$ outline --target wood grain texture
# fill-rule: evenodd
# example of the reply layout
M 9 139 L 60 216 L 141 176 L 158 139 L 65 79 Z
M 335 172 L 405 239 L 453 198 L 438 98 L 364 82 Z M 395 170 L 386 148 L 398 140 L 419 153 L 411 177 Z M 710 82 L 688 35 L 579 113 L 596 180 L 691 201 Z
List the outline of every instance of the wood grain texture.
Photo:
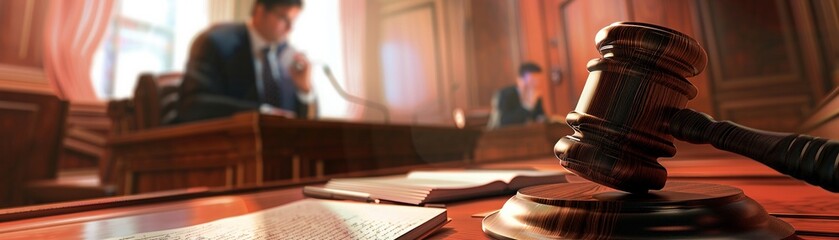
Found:
M 522 60 L 530 61 L 538 64 L 543 67 L 543 72 L 535 75 L 539 92 L 543 99 L 543 105 L 547 116 L 552 116 L 563 115 L 570 110 L 570 104 L 559 102 L 568 100 L 563 97 L 558 98 L 554 92 L 556 88 L 554 85 L 563 84 L 561 76 L 562 70 L 550 62 L 549 56 L 558 52 L 556 43 L 551 41 L 554 37 L 549 35 L 546 26 L 545 6 L 551 1 L 518 1 L 519 33 L 519 47 Z M 556 104 L 566 108 L 557 113 Z
M 204 186 L 240 186 L 250 184 L 261 184 L 277 180 L 316 177 L 368 170 L 396 168 L 450 162 L 463 162 L 473 158 L 475 144 L 479 131 L 438 127 L 370 124 L 345 122 L 296 120 L 270 116 L 262 116 L 255 113 L 244 113 L 229 118 L 206 121 L 198 123 L 162 127 L 118 136 L 111 139 L 112 153 L 115 163 L 114 172 L 115 180 L 124 194 Z
M 510 18 L 516 16 L 512 9 L 515 9 L 512 1 L 472 1 L 469 10 L 471 14 L 473 59 L 474 77 L 470 86 L 470 106 L 477 108 L 489 108 L 492 97 L 498 90 L 515 83 L 518 73 L 519 55 L 517 31 L 516 22 Z
M 704 31 L 705 42 L 711 61 L 710 73 L 714 92 L 714 100 L 717 104 L 717 117 L 721 119 L 749 122 L 764 128 L 779 131 L 793 131 L 803 121 L 811 107 L 825 95 L 825 75 L 823 71 L 823 65 L 815 38 L 816 33 L 812 20 L 814 13 L 804 1 L 716 1 L 699 1 L 698 5 Z M 808 98 L 803 101 L 767 101 L 761 104 L 755 104 L 756 101 L 781 98 L 788 99 L 796 99 L 801 96 Z M 797 106 L 799 111 L 790 111 L 790 106 Z M 752 105 L 744 108 L 744 104 Z M 741 112 L 749 113 L 737 115 Z M 767 119 L 778 119 L 773 121 Z
M 65 140 L 64 141 L 64 149 L 59 162 L 59 169 L 90 168 L 94 168 L 98 167 L 105 157 L 107 149 L 107 138 L 110 134 L 111 128 L 111 122 L 107 115 L 107 108 L 105 103 L 85 103 L 71 102 L 68 115 Z
M 683 109 L 674 114 L 669 125 L 670 131 L 676 138 L 697 144 L 708 143 L 719 149 L 734 152 L 756 160 L 780 172 L 833 192 L 839 192 L 839 142 L 827 139 L 816 138 L 806 135 L 770 132 L 748 128 L 729 122 L 717 122 L 708 116 L 688 109 Z
M 703 34 L 700 25 L 697 20 L 698 10 L 696 5 L 696 1 L 690 0 L 630 0 L 628 6 L 632 17 L 632 21 L 649 23 L 659 25 L 693 36 L 697 39 L 702 39 Z M 698 93 L 696 97 L 688 103 L 688 107 L 703 112 L 710 113 L 714 113 L 715 109 L 712 96 L 715 92 L 711 87 L 708 71 L 704 71 L 698 75 L 690 79 L 691 83 L 698 89 Z
M 809 117 L 801 126 L 798 132 L 810 134 L 816 136 L 835 139 L 839 138 L 839 131 L 835 131 L 839 128 L 839 89 L 835 89 Z
M 545 92 L 550 93 L 552 96 L 545 98 L 553 101 L 553 106 L 551 110 L 545 109 L 549 112 L 552 111 L 558 115 L 562 115 L 572 110 L 575 103 L 568 96 L 573 79 L 569 76 L 574 69 L 570 68 L 567 61 L 568 47 L 566 39 L 564 35 L 564 22 L 560 21 L 559 13 L 560 7 L 566 0 L 547 0 L 545 1 L 536 1 L 542 4 L 538 7 L 545 34 L 544 39 L 547 45 L 546 53 L 547 63 L 546 68 L 550 69 L 556 74 L 550 77 L 557 79 L 558 81 L 551 85 L 547 86 Z M 531 11 L 530 14 L 538 14 Z M 522 7 L 523 10 L 529 9 Z
M 619 21 L 631 21 L 627 12 L 626 1 L 622 0 L 601 0 L 591 1 L 569 0 L 560 2 L 559 5 L 547 6 L 556 8 L 557 13 L 556 18 L 548 21 L 558 21 L 557 26 L 557 38 L 564 38 L 560 41 L 559 57 L 557 65 L 561 67 L 565 73 L 562 77 L 567 85 L 557 87 L 563 88 L 555 93 L 566 98 L 571 105 L 576 104 L 580 99 L 588 74 L 585 67 L 588 61 L 599 56 L 597 49 L 591 44 L 598 30 L 604 26 Z
M 280 205 L 303 198 L 300 185 L 283 185 L 243 191 L 239 190 L 216 191 L 207 189 L 195 189 L 188 191 L 138 195 L 89 201 L 0 210 L 0 234 L 1 239 L 31 239 L 34 235 L 41 239 L 99 239 L 132 234 L 147 231 L 155 231 L 188 226 L 228 217 L 236 216 Z M 750 160 L 740 157 L 666 160 L 661 162 L 677 176 L 704 174 L 703 178 L 683 179 L 679 181 L 697 181 L 734 186 L 743 190 L 744 194 L 760 203 L 768 213 L 791 213 L 833 215 L 839 214 L 839 200 L 832 194 L 822 190 L 782 176 Z M 432 235 L 429 239 L 484 239 L 488 237 L 481 230 L 481 218 L 471 218 L 472 214 L 500 209 L 511 196 L 507 195 L 447 203 L 448 216 L 454 220 Z M 533 168 L 549 170 L 562 170 L 554 158 L 486 164 L 477 166 L 485 168 Z M 812 230 L 835 231 L 835 222 L 820 220 L 794 219 L 783 219 L 791 224 L 798 230 Z M 32 217 L 11 221 L 4 217 L 10 213 L 27 210 Z M 36 213 L 53 211 L 72 206 L 82 211 L 37 215 Z M 581 182 L 581 178 L 569 178 L 574 182 Z M 775 176 L 774 180 L 757 175 Z
M 673 30 L 654 25 L 628 22 L 613 24 L 603 28 L 595 37 L 597 48 L 603 57 L 589 62 L 588 67 L 590 74 L 580 100 L 575 110 L 567 115 L 567 122 L 575 131 L 574 135 L 564 137 L 555 145 L 555 151 L 563 166 L 585 178 L 610 187 L 636 193 L 663 187 L 666 180 L 666 170 L 656 162 L 657 157 L 672 157 L 676 152 L 672 138 L 664 127 L 669 122 L 670 110 L 684 108 L 688 100 L 696 96 L 697 89 L 684 78 L 694 76 L 704 70 L 707 59 L 704 51 L 698 43 L 688 36 Z
M 550 157 L 554 156 L 552 149 L 557 140 L 563 136 L 573 132 L 565 123 L 557 122 L 550 122 L 546 123 L 540 123 L 517 126 L 512 126 L 485 131 L 478 140 L 475 152 L 475 162 L 489 162 L 516 159 L 541 158 Z
M 551 107 L 559 114 L 572 110 L 587 74 L 581 67 L 597 53 L 589 46 L 595 30 L 612 21 L 631 21 L 652 23 L 687 33 L 697 39 L 709 52 L 710 65 L 708 71 L 690 79 L 699 90 L 698 96 L 687 105 L 722 119 L 738 121 L 766 129 L 785 131 L 795 130 L 811 109 L 838 81 L 835 61 L 830 60 L 836 48 L 832 36 L 839 31 L 836 27 L 837 5 L 831 1 L 792 1 L 786 0 L 733 2 L 729 1 L 657 0 L 589 1 L 562 0 L 549 0 L 536 3 L 522 3 L 522 12 L 539 4 L 542 12 L 536 15 L 533 10 L 526 12 L 532 16 L 522 17 L 532 23 L 537 16 L 543 16 L 544 39 L 548 65 L 553 69 L 561 69 L 561 82 L 553 85 L 549 92 L 555 104 Z M 528 26 L 525 41 L 538 46 L 528 46 L 524 49 L 540 49 L 539 42 L 532 40 L 533 26 Z M 777 97 L 796 100 L 789 102 L 765 101 Z M 802 96 L 808 98 L 802 102 L 798 100 Z M 528 56 L 534 53 L 524 51 Z
M 549 109 L 560 115 L 571 111 L 578 100 L 588 74 L 583 67 L 590 59 L 598 56 L 596 50 L 591 47 L 591 40 L 598 29 L 614 21 L 631 21 L 652 23 L 687 33 L 692 36 L 702 36 L 694 1 L 688 0 L 638 0 L 604 1 L 548 0 L 546 1 L 522 1 L 522 16 L 530 23 L 537 22 L 534 18 L 542 17 L 539 23 L 543 25 L 544 36 L 536 36 L 540 33 L 531 26 L 523 27 L 529 31 L 523 37 L 528 45 L 523 56 L 533 56 L 538 62 L 539 56 L 538 50 L 543 49 L 547 64 L 551 70 L 551 79 L 556 75 L 560 81 L 551 84 L 545 94 L 549 94 L 549 99 L 553 105 Z M 714 108 L 712 100 L 713 92 L 709 83 L 708 75 L 703 73 L 691 79 L 700 92 L 695 99 L 689 103 L 689 107 L 713 113 Z M 540 42 L 532 39 L 540 37 L 546 47 L 540 48 Z
M 696 89 L 683 77 L 695 76 L 704 69 L 707 59 L 704 51 L 695 40 L 676 31 L 648 24 L 630 23 L 615 23 L 601 30 L 596 39 L 598 48 L 604 58 L 592 60 L 588 66 L 591 73 L 586 90 L 576 110 L 568 115 L 568 123 L 577 132 L 572 136 L 563 137 L 554 148 L 563 166 L 583 177 L 607 186 L 630 192 L 639 193 L 662 188 L 666 179 L 666 170 L 655 161 L 659 157 L 669 157 L 674 155 L 673 137 L 696 144 L 709 143 L 719 149 L 741 154 L 761 162 L 783 173 L 835 192 L 839 190 L 839 156 L 839 142 L 802 135 L 778 133 L 752 129 L 728 122 L 716 122 L 708 115 L 683 108 L 688 100 L 696 96 Z
M 558 238 L 569 239 L 665 239 L 718 238 L 741 239 L 784 239 L 793 235 L 794 229 L 788 224 L 768 215 L 757 202 L 745 196 L 740 189 L 721 185 L 700 183 L 680 182 L 670 182 L 661 190 L 643 194 L 632 194 L 618 191 L 592 183 L 571 183 L 544 185 L 525 188 L 519 191 L 514 197 L 507 201 L 500 211 L 485 218 L 483 222 L 483 228 L 486 233 L 497 238 L 526 239 Z
M 60 100 L 54 95 L 45 95 L 4 91 L 0 91 L 0 137 L 0 155 L 2 155 L 1 168 L 3 178 L 0 182 L 0 206 L 11 206 L 23 204 L 25 200 L 23 195 L 22 188 L 27 182 L 55 178 L 57 169 L 58 154 L 61 148 L 61 141 L 64 135 L 64 123 L 66 119 L 67 103 Z
M 445 53 L 437 36 L 446 33 L 436 19 L 440 10 L 433 2 L 428 2 L 382 13 L 380 28 L 381 33 L 379 39 L 381 45 L 380 54 L 382 84 L 385 103 L 390 108 L 393 122 L 400 123 L 443 123 L 450 122 L 450 110 L 447 91 L 446 77 L 447 73 L 441 64 Z
M 0 2 L 0 27 L 3 31 L 3 35 L 0 39 L 0 64 L 6 64 L 18 66 L 38 68 L 43 68 L 43 37 L 45 17 L 48 1 L 40 0 L 10 0 Z
M 839 4 L 835 1 L 813 1 L 812 4 L 814 14 L 816 18 L 816 25 L 819 34 L 818 37 L 824 54 L 827 61 L 825 64 L 825 71 L 829 77 L 829 88 L 834 88 L 839 86 Z

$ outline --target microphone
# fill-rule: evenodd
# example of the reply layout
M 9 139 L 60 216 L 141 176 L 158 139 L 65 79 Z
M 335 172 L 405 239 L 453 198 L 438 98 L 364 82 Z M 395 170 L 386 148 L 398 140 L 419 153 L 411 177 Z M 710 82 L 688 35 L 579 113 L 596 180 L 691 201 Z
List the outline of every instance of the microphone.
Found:
M 378 103 L 359 97 L 351 95 L 342 89 L 335 78 L 331 70 L 327 64 L 323 64 L 323 70 L 328 79 L 329 79 L 332 86 L 335 91 L 338 92 L 341 97 L 349 102 L 355 103 L 360 105 L 378 110 L 383 114 L 384 119 L 384 123 L 389 123 L 389 110 L 385 105 Z

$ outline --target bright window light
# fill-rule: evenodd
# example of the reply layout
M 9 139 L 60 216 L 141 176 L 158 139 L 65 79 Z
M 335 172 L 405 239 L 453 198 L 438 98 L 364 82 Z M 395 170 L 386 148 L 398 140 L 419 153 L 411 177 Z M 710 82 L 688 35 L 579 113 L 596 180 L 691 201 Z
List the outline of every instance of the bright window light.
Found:
M 329 82 L 322 69 L 324 65 L 328 65 L 331 69 L 341 87 L 346 89 L 346 75 L 343 54 L 341 25 L 339 19 L 341 15 L 340 10 L 340 0 L 318 0 L 316 1 L 307 1 L 305 7 L 298 17 L 290 38 L 290 44 L 303 53 L 313 62 L 312 83 L 318 97 L 319 117 L 324 118 L 347 118 L 349 103 L 338 94 Z

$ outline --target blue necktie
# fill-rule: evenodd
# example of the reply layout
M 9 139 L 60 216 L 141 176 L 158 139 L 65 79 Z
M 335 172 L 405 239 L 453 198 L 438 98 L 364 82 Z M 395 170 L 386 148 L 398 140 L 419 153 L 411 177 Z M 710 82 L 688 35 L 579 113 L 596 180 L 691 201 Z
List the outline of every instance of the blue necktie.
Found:
M 268 59 L 269 59 L 270 48 L 266 47 L 266 48 L 262 50 L 262 58 L 261 62 L 262 66 L 262 78 L 264 93 L 264 102 L 278 108 L 282 106 L 282 102 L 280 96 L 280 87 L 276 78 L 272 72 L 273 67 Z

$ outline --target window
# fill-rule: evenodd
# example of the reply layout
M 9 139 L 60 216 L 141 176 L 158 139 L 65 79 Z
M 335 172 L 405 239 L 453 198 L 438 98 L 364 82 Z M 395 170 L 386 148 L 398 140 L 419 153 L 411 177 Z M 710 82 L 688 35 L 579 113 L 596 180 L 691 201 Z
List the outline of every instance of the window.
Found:
M 111 26 L 95 56 L 92 73 L 93 84 L 100 99 L 117 99 L 131 97 L 138 77 L 142 73 L 147 72 L 159 74 L 169 72 L 183 72 L 192 41 L 197 34 L 204 30 L 211 24 L 209 17 L 210 0 L 193 1 L 173 0 L 119 0 Z M 323 66 L 328 65 L 332 70 L 342 88 L 346 88 L 340 18 L 340 0 L 335 0 L 307 1 L 304 9 L 298 17 L 289 41 L 297 50 L 305 54 L 313 63 L 312 83 L 318 96 L 319 110 L 318 115 L 325 118 L 347 118 L 350 105 L 336 92 L 323 72 Z M 229 0 L 234 4 L 218 4 L 224 8 L 232 6 L 237 9 L 220 9 L 222 11 L 232 11 L 251 8 L 251 4 L 244 1 Z
M 141 0 L 118 0 L 116 12 L 108 31 L 94 58 L 92 75 L 93 85 L 100 99 L 113 99 L 126 98 L 132 95 L 138 75 L 143 72 L 160 73 L 182 71 L 187 57 L 191 41 L 197 33 L 208 26 L 206 1 Z

